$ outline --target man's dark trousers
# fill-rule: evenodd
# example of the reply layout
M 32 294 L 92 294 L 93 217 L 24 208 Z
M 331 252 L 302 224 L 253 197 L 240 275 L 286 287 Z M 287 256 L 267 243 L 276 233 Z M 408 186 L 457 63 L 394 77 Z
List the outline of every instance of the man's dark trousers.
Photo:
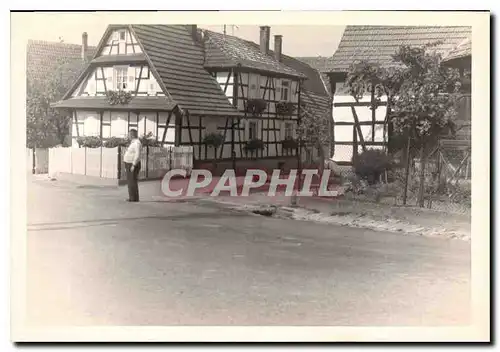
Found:
M 129 197 L 129 201 L 136 202 L 140 201 L 139 200 L 138 178 L 138 174 L 141 167 L 141 163 L 140 162 L 135 166 L 133 171 L 131 171 L 131 168 L 132 164 L 130 163 L 125 163 L 125 165 L 127 173 L 127 178 Z

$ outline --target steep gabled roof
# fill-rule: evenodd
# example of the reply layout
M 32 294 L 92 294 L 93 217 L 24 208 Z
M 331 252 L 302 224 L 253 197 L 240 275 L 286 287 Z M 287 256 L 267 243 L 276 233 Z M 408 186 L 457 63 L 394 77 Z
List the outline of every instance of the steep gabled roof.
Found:
M 317 116 L 326 115 L 331 113 L 330 98 L 326 96 L 322 95 L 309 91 L 305 91 L 301 96 L 302 102 Z
M 444 53 L 453 48 L 469 36 L 471 32 L 471 27 L 430 26 L 347 26 L 338 48 L 333 56 L 329 72 L 347 72 L 350 66 L 353 62 L 365 60 L 383 65 L 391 64 L 392 60 L 391 56 L 401 45 L 420 46 L 431 43 L 442 42 L 434 48 L 439 52 Z
M 63 62 L 74 65 L 81 65 L 82 71 L 86 65 L 81 56 L 82 46 L 77 44 L 73 44 L 56 42 L 52 42 L 36 40 L 29 40 L 27 47 L 27 75 L 28 79 L 43 79 L 53 72 L 56 66 L 61 62 Z M 89 45 L 88 50 L 87 60 L 90 60 L 97 48 Z
M 131 25 L 132 30 L 152 66 L 152 71 L 156 71 L 167 92 L 166 93 L 182 108 L 188 109 L 190 113 L 212 115 L 237 115 L 241 114 L 230 104 L 228 99 L 218 85 L 216 81 L 204 68 L 204 58 L 202 46 L 196 43 L 188 26 L 180 25 Z
M 282 58 L 281 62 L 286 65 L 294 69 L 302 74 L 307 77 L 303 82 L 302 86 L 304 90 L 308 91 L 324 96 L 328 96 L 329 94 L 328 90 L 319 71 L 313 67 L 295 58 L 282 54 Z
M 319 56 L 315 57 L 297 57 L 295 58 L 307 64 L 322 73 L 330 71 L 332 66 L 333 61 L 333 57 L 328 57 Z
M 206 49 L 205 67 L 210 68 L 228 68 L 240 66 L 248 68 L 290 76 L 301 78 L 306 76 L 283 63 L 279 62 L 271 55 L 271 51 L 267 55 L 262 52 L 257 44 L 237 37 L 206 30 L 204 32 L 206 37 L 205 41 Z

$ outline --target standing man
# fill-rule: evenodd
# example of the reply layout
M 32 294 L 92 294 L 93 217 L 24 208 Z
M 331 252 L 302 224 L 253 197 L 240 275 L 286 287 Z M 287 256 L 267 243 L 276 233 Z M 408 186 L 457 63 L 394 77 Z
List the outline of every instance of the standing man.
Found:
M 127 178 L 129 197 L 127 201 L 132 202 L 139 202 L 138 176 L 141 166 L 140 157 L 142 146 L 138 136 L 137 130 L 131 129 L 129 132 L 129 137 L 131 141 L 124 155 L 124 161 L 127 173 Z

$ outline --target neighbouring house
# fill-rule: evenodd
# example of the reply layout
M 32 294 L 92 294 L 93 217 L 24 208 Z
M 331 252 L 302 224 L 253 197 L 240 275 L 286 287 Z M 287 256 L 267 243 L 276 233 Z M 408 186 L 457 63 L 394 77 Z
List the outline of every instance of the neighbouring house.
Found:
M 375 104 L 375 96 L 365 96 L 357 102 L 350 93 L 345 81 L 350 67 L 354 62 L 367 61 L 385 66 L 393 65 L 392 56 L 401 45 L 419 46 L 439 42 L 432 50 L 445 54 L 470 37 L 471 27 L 457 27 L 443 26 L 439 27 L 417 26 L 347 26 L 344 32 L 340 43 L 332 58 L 328 63 L 329 67 L 327 74 L 329 78 L 333 97 L 334 141 L 334 147 L 333 160 L 341 164 L 350 165 L 353 155 L 361 152 L 363 143 L 368 148 L 380 149 L 386 147 L 391 134 L 391 127 L 386 120 L 386 97 L 382 97 L 382 103 Z
M 195 164 L 217 161 L 217 165 L 238 162 L 266 161 L 272 168 L 283 162 L 296 162 L 296 150 L 282 149 L 282 142 L 286 137 L 295 138 L 300 112 L 300 103 L 304 101 L 314 105 L 318 112 L 329 113 L 328 94 L 317 71 L 297 60 L 282 54 L 282 36 L 275 36 L 275 49 L 270 51 L 270 26 L 260 27 L 260 43 L 255 43 L 235 37 L 200 29 L 195 25 L 110 25 L 105 32 L 89 65 L 62 99 L 53 106 L 72 110 L 72 131 L 73 145 L 77 146 L 76 138 L 80 136 L 98 136 L 105 140 L 112 137 L 125 137 L 131 128 L 137 129 L 140 135 L 150 134 L 162 145 L 193 145 Z M 207 145 L 205 136 L 219 134 L 224 143 L 218 148 Z
M 452 165 L 452 172 L 454 176 L 461 177 L 470 180 L 472 167 L 471 160 L 471 72 L 472 48 L 470 36 L 444 55 L 442 64 L 446 66 L 458 69 L 459 71 L 462 83 L 460 95 L 458 102 L 458 115 L 456 121 L 456 127 L 455 136 L 449 139 L 443 138 L 440 141 L 440 150 L 442 155 L 446 157 L 445 163 Z
M 460 73 L 462 83 L 461 92 L 461 96 L 459 100 L 456 137 L 458 139 L 470 141 L 471 137 L 471 61 L 472 57 L 471 46 L 471 40 L 470 36 L 443 56 L 442 64 L 448 67 L 457 68 Z
M 82 33 L 82 45 L 59 42 L 54 42 L 35 40 L 29 40 L 27 46 L 27 59 L 26 64 L 27 84 L 42 83 L 47 81 L 58 70 L 63 74 L 72 75 L 75 71 L 77 75 L 85 69 L 89 61 L 95 53 L 95 47 L 88 45 L 88 38 L 87 33 Z M 51 141 L 44 141 L 50 145 L 57 144 L 58 140 Z M 27 100 L 31 99 L 29 88 L 27 91 Z

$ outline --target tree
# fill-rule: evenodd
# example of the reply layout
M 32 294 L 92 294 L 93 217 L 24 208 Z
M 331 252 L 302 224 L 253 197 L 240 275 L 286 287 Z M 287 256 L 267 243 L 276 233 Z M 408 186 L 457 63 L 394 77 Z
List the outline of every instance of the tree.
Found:
M 49 105 L 60 100 L 69 89 L 81 71 L 82 65 L 81 60 L 59 60 L 49 69 L 48 73 L 45 77 L 41 78 L 28 71 L 26 108 L 27 114 L 27 143 L 28 147 L 49 147 L 58 144 L 64 144 L 65 139 L 69 132 L 70 121 L 69 112 L 61 109 L 54 109 Z
M 312 153 L 316 148 L 319 152 L 320 161 L 318 166 L 321 174 L 324 168 L 325 154 L 325 148 L 330 151 L 331 135 L 331 126 L 332 120 L 330 115 L 330 111 L 326 110 L 314 109 L 314 107 L 302 102 L 300 110 L 300 122 L 298 126 L 297 132 L 301 146 L 305 148 L 308 153 Z
M 386 68 L 366 62 L 358 63 L 351 67 L 347 81 L 354 96 L 359 97 L 368 92 L 373 93 L 378 99 L 385 94 L 388 98 L 386 121 L 392 124 L 394 134 L 390 137 L 396 142 L 392 144 L 395 150 L 407 148 L 406 162 L 408 167 L 412 151 L 419 150 L 421 163 L 420 176 L 419 204 L 422 208 L 424 204 L 424 180 L 427 157 L 436 146 L 440 137 L 448 133 L 454 134 L 454 120 L 456 116 L 457 94 L 460 88 L 460 76 L 456 69 L 447 68 L 441 65 L 441 55 L 430 49 L 436 46 L 439 42 L 419 47 L 401 46 L 392 57 L 394 64 Z

